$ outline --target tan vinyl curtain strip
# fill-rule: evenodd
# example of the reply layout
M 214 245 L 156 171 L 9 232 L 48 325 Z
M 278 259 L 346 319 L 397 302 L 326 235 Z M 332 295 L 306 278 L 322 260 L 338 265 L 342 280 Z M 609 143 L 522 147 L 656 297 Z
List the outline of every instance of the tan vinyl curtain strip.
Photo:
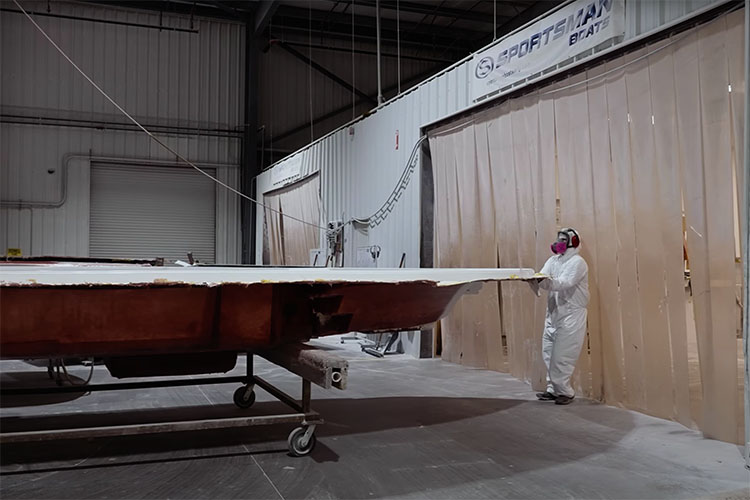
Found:
M 308 221 L 314 224 L 318 224 L 320 220 L 319 176 L 317 174 L 291 186 L 265 195 L 264 200 L 267 206 L 281 212 L 281 214 L 265 209 L 265 214 L 267 225 L 271 265 L 310 265 L 310 250 L 320 247 L 318 228 L 308 224 L 304 224 L 298 220 Z M 283 216 L 287 215 L 300 220 Z
M 275 266 L 284 265 L 283 238 L 283 216 L 279 213 L 280 207 L 280 194 L 268 194 L 264 196 L 264 202 L 267 208 L 264 209 L 266 221 L 266 228 L 268 232 L 268 242 L 269 248 L 270 264 Z
M 514 99 L 430 134 L 435 183 L 436 261 L 437 267 L 520 266 L 540 268 L 550 254 L 549 245 L 555 236 L 556 191 L 559 195 L 561 226 L 574 226 L 582 233 L 582 253 L 589 266 L 590 301 L 587 338 L 573 380 L 579 394 L 700 427 L 708 437 L 742 443 L 737 362 L 733 188 L 743 185 L 740 175 L 744 93 L 743 11 L 736 11 L 670 39 L 636 51 L 530 95 Z M 473 366 L 504 370 L 531 382 L 535 390 L 544 388 L 544 368 L 541 358 L 541 333 L 546 300 L 535 298 L 524 283 L 506 283 L 481 295 L 468 297 L 442 323 L 443 359 Z M 686 241 L 692 293 L 686 293 L 682 242 Z M 690 337 L 694 325 L 697 353 Z

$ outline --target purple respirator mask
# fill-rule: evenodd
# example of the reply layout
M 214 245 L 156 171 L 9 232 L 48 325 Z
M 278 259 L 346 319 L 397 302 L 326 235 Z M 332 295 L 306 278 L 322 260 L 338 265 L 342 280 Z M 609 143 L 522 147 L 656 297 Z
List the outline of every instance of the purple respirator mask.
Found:
M 556 241 L 551 245 L 551 249 L 554 254 L 563 254 L 566 252 L 567 248 L 567 242 L 563 241 Z

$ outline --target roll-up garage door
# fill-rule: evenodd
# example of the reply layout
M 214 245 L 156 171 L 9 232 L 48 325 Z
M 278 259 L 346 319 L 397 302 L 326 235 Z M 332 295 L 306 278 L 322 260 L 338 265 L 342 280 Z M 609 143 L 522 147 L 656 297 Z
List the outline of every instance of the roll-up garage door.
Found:
M 187 253 L 191 252 L 201 262 L 211 263 L 215 262 L 215 242 L 216 200 L 215 185 L 210 179 L 191 169 L 175 167 L 127 166 L 94 163 L 91 167 L 90 256 L 101 258 L 149 258 L 162 257 L 168 260 L 187 260 Z

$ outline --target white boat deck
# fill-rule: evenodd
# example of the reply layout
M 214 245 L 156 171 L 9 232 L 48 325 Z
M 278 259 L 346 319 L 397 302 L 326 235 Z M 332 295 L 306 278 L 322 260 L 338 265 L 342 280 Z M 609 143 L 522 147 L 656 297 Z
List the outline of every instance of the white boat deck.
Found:
M 215 286 L 223 284 L 294 283 L 388 283 L 431 282 L 439 286 L 450 286 L 475 282 L 514 280 L 528 280 L 540 276 L 532 269 L 520 268 L 486 269 L 464 268 L 422 269 L 374 268 L 282 267 L 160 267 L 121 264 L 57 263 L 39 264 L 6 264 L 0 266 L 0 286 L 65 286 L 88 285 L 147 285 L 184 284 L 204 286 Z

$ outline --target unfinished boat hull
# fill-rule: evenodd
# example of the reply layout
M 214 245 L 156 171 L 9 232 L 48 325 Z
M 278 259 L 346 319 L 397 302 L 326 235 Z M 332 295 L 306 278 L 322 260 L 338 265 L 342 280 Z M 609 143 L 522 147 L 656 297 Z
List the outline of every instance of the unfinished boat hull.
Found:
M 286 343 L 305 341 L 315 337 L 351 332 L 373 332 L 417 329 L 440 319 L 463 293 L 480 288 L 483 282 L 507 279 L 531 279 L 534 271 L 525 269 L 454 270 L 442 269 L 388 270 L 362 270 L 319 268 L 161 268 L 148 266 L 100 265 L 25 264 L 0 266 L 0 357 L 5 358 L 44 358 L 90 356 L 112 357 L 203 352 L 234 352 L 272 349 Z

